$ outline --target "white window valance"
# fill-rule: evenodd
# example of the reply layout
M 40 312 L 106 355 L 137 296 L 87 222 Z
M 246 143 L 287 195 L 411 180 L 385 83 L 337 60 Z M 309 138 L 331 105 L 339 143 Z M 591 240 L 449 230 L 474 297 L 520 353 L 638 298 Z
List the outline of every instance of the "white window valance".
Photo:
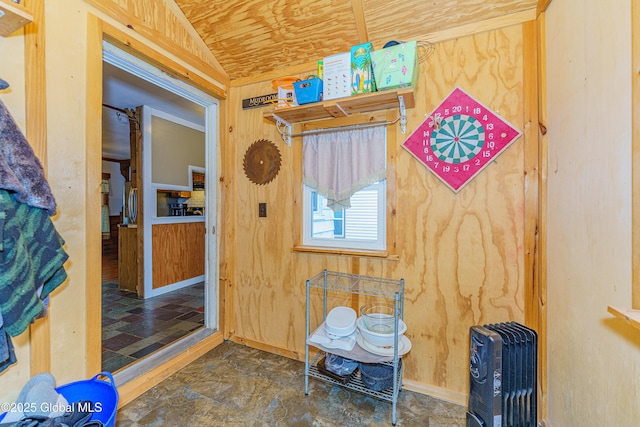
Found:
M 385 179 L 386 165 L 386 159 L 385 140 L 386 130 L 384 126 L 323 133 L 303 136 L 303 183 L 328 199 L 328 206 L 335 211 L 350 207 L 350 197 L 358 191 L 370 185 Z

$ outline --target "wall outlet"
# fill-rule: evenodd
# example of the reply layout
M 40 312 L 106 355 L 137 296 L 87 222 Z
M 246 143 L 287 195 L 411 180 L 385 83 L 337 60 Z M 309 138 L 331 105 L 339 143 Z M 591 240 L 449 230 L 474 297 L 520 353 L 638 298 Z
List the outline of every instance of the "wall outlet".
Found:
M 265 203 L 259 203 L 259 217 L 267 217 L 267 204 Z

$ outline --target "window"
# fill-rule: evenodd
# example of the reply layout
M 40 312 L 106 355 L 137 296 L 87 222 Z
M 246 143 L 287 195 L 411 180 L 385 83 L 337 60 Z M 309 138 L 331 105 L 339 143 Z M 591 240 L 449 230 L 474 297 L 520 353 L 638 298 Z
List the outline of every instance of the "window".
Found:
M 303 244 L 309 246 L 371 250 L 386 250 L 386 181 L 384 180 L 359 190 L 351 198 L 351 207 L 335 212 L 327 206 L 327 199 L 315 192 L 312 188 L 304 185 L 303 206 L 304 217 L 303 224 Z

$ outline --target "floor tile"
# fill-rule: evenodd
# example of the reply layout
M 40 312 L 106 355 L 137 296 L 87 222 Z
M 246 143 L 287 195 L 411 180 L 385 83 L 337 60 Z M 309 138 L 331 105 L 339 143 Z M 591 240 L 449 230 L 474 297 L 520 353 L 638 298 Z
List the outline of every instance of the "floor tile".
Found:
M 103 282 L 102 330 L 103 350 L 102 370 L 113 372 L 153 352 L 182 338 L 194 330 L 204 326 L 204 314 L 193 307 L 202 307 L 204 302 L 204 284 L 199 284 L 147 299 L 138 298 L 137 294 L 119 290 L 117 282 Z
M 124 333 L 120 333 L 120 334 L 108 339 L 103 342 L 103 348 L 113 351 L 117 351 L 125 347 L 138 341 L 141 338 L 128 334 Z
M 362 427 L 367 426 L 391 426 L 392 406 L 390 402 L 314 379 L 309 378 L 309 395 L 304 395 L 304 363 L 227 341 L 196 360 L 120 409 L 118 415 L 118 426 L 178 425 L 183 426 L 255 426 L 276 427 L 317 426 L 321 427 L 336 426 Z M 404 389 L 398 397 L 396 419 L 397 426 L 426 427 L 464 427 L 466 408 Z
M 163 343 L 157 342 L 143 348 L 131 354 L 130 356 L 136 359 L 139 359 L 150 354 L 155 351 L 163 347 L 164 345 Z

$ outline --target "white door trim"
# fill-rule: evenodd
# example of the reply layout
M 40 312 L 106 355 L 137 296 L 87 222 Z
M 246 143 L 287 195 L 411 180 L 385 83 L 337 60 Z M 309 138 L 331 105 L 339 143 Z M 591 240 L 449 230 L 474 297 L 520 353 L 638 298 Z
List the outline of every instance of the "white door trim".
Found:
M 161 70 L 103 40 L 103 61 L 119 68 L 197 104 L 205 107 L 205 119 L 204 117 L 206 156 L 206 198 L 205 221 L 206 232 L 205 265 L 205 325 L 207 329 L 217 330 L 219 323 L 219 285 L 218 258 L 217 254 L 218 240 L 215 231 L 218 227 L 217 220 L 217 170 L 219 123 L 219 101 L 211 96 L 188 84 L 167 74 Z

